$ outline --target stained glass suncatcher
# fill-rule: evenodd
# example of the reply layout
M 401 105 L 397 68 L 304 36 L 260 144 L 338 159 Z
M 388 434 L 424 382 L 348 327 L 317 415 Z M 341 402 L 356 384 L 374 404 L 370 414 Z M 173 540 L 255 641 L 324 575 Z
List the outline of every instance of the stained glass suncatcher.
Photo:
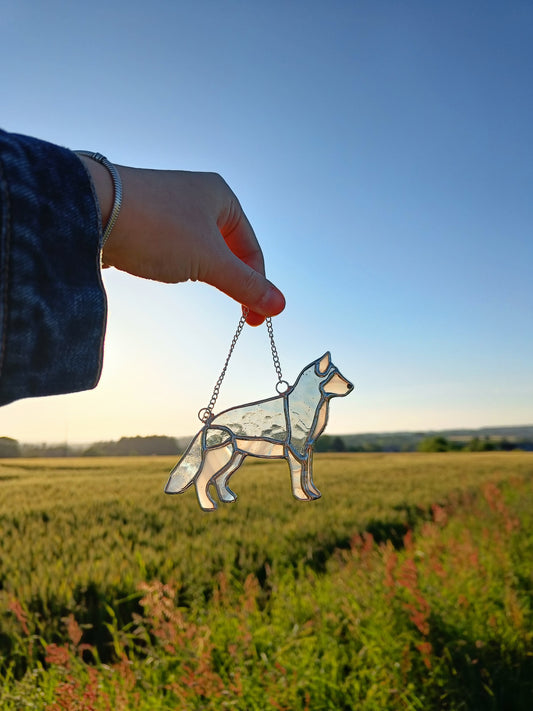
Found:
M 247 456 L 263 458 L 284 459 L 288 462 L 293 496 L 298 500 L 311 501 L 322 496 L 312 481 L 312 460 L 313 446 L 327 425 L 330 400 L 334 397 L 348 395 L 354 387 L 331 362 L 330 352 L 326 352 L 323 356 L 304 368 L 293 385 L 278 396 L 227 409 L 215 416 L 208 408 L 203 427 L 193 439 L 172 472 L 164 491 L 170 494 L 182 493 L 194 483 L 201 508 L 206 511 L 216 510 L 217 505 L 210 492 L 210 485 L 214 485 L 220 502 L 228 503 L 235 501 L 237 497 L 229 487 L 229 480 Z

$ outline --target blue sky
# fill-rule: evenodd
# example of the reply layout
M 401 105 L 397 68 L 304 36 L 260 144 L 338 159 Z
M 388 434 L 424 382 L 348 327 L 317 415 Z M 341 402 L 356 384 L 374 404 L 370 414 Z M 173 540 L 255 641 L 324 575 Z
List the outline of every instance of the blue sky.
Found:
M 329 349 L 342 372 L 357 385 L 354 394 L 332 403 L 328 432 L 340 433 L 533 423 L 533 129 L 533 5 L 523 0 L 508 3 L 466 0 L 442 2 L 273 1 L 266 3 L 237 1 L 151 2 L 99 0 L 86 3 L 3 0 L 0 15 L 0 56 L 3 68 L 1 127 L 78 148 L 96 149 L 121 165 L 219 171 L 237 193 L 264 249 L 268 276 L 286 293 L 287 309 L 273 322 L 284 375 L 291 383 L 303 367 Z M 16 403 L 0 410 L 0 433 L 26 441 L 91 441 L 140 434 L 188 435 L 199 429 L 195 413 L 208 402 L 239 317 L 239 307 L 206 284 L 158 285 L 108 270 L 104 276 L 109 305 L 104 373 L 96 391 Z M 275 377 L 265 327 L 244 329 L 219 400 L 222 408 L 274 394 Z

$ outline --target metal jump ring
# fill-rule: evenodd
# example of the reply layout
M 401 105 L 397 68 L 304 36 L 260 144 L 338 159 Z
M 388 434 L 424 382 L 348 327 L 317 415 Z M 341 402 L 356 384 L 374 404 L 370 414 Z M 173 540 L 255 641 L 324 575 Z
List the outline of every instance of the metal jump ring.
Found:
M 280 380 L 276 385 L 276 390 L 280 395 L 286 393 L 287 391 L 290 387 L 289 383 L 285 380 Z M 282 389 L 280 389 L 280 386 L 282 386 Z
M 211 410 L 211 409 L 206 407 L 199 410 L 198 415 L 199 420 L 205 424 L 206 424 L 213 418 L 213 414 Z

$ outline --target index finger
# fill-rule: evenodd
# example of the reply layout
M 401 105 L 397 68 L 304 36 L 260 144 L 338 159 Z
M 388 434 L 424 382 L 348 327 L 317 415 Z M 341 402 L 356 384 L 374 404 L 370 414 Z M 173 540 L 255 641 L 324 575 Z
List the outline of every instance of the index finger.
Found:
M 239 215 L 235 224 L 226 232 L 223 226 L 219 228 L 224 239 L 228 247 L 236 256 L 255 270 L 265 275 L 264 257 L 260 246 L 254 231 L 248 219 L 238 204 Z
M 240 217 L 235 227 L 225 236 L 221 230 L 225 241 L 230 250 L 242 261 L 260 273 L 265 275 L 264 257 L 260 246 L 254 231 L 244 212 L 241 208 Z M 243 305 L 242 310 L 246 317 L 246 322 L 252 326 L 257 326 L 263 323 L 265 319 L 264 315 L 259 314 Z

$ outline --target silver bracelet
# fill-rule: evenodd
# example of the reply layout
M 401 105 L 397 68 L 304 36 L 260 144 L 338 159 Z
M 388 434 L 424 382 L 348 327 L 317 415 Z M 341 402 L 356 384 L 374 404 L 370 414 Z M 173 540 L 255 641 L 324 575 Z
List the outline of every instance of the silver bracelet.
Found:
M 110 217 L 105 227 L 103 234 L 102 247 L 104 246 L 118 218 L 122 203 L 123 191 L 121 177 L 116 167 L 104 156 L 97 152 L 93 152 L 80 150 L 75 151 L 77 155 L 86 156 L 102 164 L 109 172 L 112 178 L 114 191 L 114 201 Z

